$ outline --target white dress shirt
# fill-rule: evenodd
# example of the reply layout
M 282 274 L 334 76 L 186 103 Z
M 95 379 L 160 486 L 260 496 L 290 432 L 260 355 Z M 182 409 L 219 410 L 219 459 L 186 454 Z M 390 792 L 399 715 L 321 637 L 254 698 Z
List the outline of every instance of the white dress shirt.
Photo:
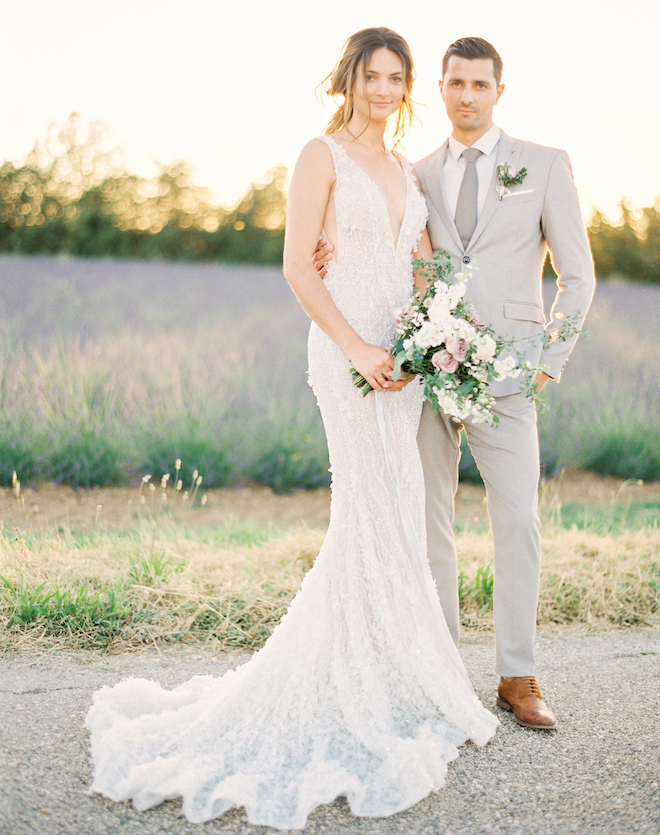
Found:
M 476 162 L 476 168 L 478 184 L 477 211 L 477 218 L 481 214 L 495 167 L 500 134 L 500 130 L 494 123 L 490 129 L 471 146 L 483 152 Z M 459 193 L 466 166 L 466 160 L 460 156 L 467 147 L 450 135 L 443 170 L 443 182 L 446 199 L 451 216 L 455 217 Z

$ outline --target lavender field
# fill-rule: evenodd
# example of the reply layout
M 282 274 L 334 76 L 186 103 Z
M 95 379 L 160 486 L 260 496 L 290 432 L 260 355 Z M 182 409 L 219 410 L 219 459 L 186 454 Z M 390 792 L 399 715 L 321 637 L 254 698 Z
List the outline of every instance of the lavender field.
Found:
M 209 487 L 254 480 L 282 491 L 329 483 L 327 451 L 314 397 L 305 380 L 307 321 L 278 269 L 213 265 L 0 256 L 0 481 L 10 485 L 13 471 L 24 485 L 46 479 L 82 486 L 138 481 L 145 472 L 155 476 L 174 471 L 174 459 L 181 458 L 184 483 L 198 470 Z M 657 333 L 660 286 L 600 283 L 587 325 L 593 336 L 579 343 L 561 385 L 546 387 L 548 408 L 539 417 L 543 465 L 548 474 L 565 467 L 587 467 L 601 473 L 648 480 L 660 478 L 660 344 Z M 463 475 L 473 475 L 467 458 Z

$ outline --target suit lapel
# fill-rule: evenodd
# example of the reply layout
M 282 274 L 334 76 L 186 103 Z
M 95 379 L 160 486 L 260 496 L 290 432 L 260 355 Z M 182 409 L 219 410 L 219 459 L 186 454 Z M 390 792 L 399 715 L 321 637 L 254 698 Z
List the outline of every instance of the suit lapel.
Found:
M 450 213 L 447 203 L 444 189 L 443 172 L 444 164 L 448 147 L 448 140 L 446 140 L 433 156 L 433 160 L 426 177 L 428 197 L 433 205 L 446 229 L 452 237 L 459 251 L 463 251 L 462 243 L 453 218 Z M 433 188 L 429 188 L 432 184 Z
M 501 202 L 497 193 L 498 180 L 497 175 L 497 167 L 504 162 L 508 162 L 515 168 L 522 149 L 522 145 L 501 131 L 499 140 L 495 166 L 484 206 L 468 246 L 468 250 L 477 241 L 490 222 Z

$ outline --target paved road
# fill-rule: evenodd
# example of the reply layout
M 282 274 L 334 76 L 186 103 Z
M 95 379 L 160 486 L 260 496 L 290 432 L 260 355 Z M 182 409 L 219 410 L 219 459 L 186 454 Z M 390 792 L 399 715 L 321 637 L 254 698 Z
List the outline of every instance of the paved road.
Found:
M 313 813 L 305 832 L 348 835 L 558 835 L 573 833 L 601 835 L 660 834 L 660 630 L 540 638 L 538 674 L 544 694 L 562 722 L 558 733 L 530 731 L 517 726 L 509 715 L 498 710 L 502 723 L 494 740 L 484 749 L 465 745 L 459 759 L 450 765 L 446 787 L 406 812 L 387 819 L 354 819 L 342 799 Z M 0 835 L 201 835 L 251 835 L 275 831 L 248 825 L 241 811 L 234 811 L 201 827 L 185 821 L 176 801 L 140 814 L 130 806 L 85 794 L 90 778 L 87 735 L 82 724 L 94 690 L 131 674 L 153 677 L 165 685 L 175 685 L 195 674 L 220 673 L 238 662 L 242 656 L 186 654 L 180 651 L 107 658 L 78 653 L 43 656 L 13 656 L 0 661 Z M 492 641 L 483 639 L 460 647 L 476 688 L 485 704 L 493 705 L 496 680 L 492 670 Z

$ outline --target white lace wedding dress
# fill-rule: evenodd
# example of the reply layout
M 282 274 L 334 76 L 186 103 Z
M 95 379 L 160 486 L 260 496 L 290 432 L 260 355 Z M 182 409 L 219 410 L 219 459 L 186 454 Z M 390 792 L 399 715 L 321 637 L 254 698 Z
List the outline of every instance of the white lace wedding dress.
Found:
M 145 679 L 129 679 L 97 692 L 87 718 L 94 764 L 93 790 L 117 801 L 131 799 L 138 809 L 147 809 L 167 799 L 182 797 L 184 814 L 193 822 L 204 822 L 235 806 L 245 806 L 249 822 L 282 829 L 303 828 L 312 809 L 343 794 L 357 816 L 386 816 L 404 810 L 444 784 L 447 765 L 468 738 L 483 746 L 494 733 L 498 721 L 477 700 L 447 629 L 424 555 L 424 483 L 415 439 L 423 394 L 415 382 L 401 392 L 362 396 L 352 384 L 346 355 L 313 323 L 309 339 L 310 380 L 319 403 L 328 440 L 333 480 L 331 519 L 324 546 L 289 609 L 265 646 L 241 667 L 219 678 L 201 675 L 169 691 Z M 390 347 L 394 329 L 394 310 L 406 301 L 412 289 L 411 257 L 427 214 L 407 160 L 402 161 L 407 184 L 405 216 L 395 243 L 386 206 L 376 185 L 333 138 L 321 137 L 332 153 L 337 179 L 335 192 L 339 255 L 325 282 L 340 311 L 368 342 Z M 389 430 L 389 464 L 383 440 L 384 429 Z

